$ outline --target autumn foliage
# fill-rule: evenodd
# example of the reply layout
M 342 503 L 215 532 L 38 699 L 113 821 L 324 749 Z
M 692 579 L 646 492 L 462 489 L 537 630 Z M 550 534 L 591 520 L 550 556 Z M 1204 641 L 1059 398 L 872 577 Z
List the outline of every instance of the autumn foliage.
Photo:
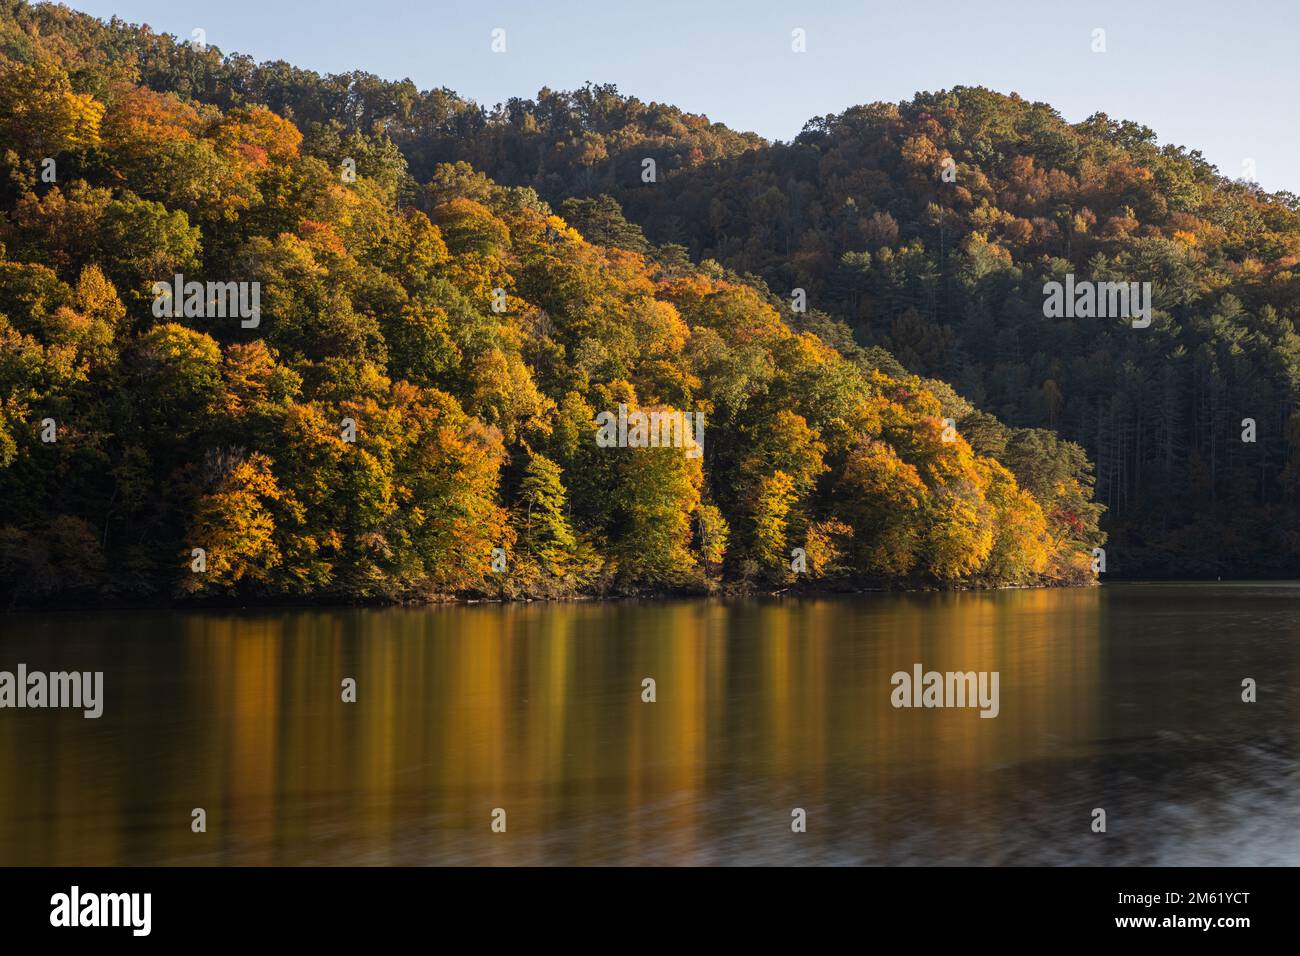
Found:
M 221 107 L 148 85 L 149 64 L 103 59 L 95 69 L 75 69 L 62 41 L 9 27 L 11 43 L 0 45 L 0 197 L 0 587 L 11 602 L 193 598 L 424 600 L 458 594 L 545 596 L 858 580 L 984 585 L 1089 581 L 1088 552 L 1100 543 L 1086 462 L 1036 493 L 952 426 L 950 388 L 881 366 L 861 350 L 799 325 L 760 281 L 651 246 L 636 249 L 592 243 L 528 187 L 501 187 L 465 163 L 437 164 L 418 182 L 382 135 L 299 126 L 263 103 Z M 706 453 L 697 459 L 676 448 L 601 448 L 594 442 L 596 413 L 624 404 L 633 409 L 703 413 Z M 219 318 L 155 317 L 150 287 L 180 271 L 199 280 L 260 282 L 260 325 Z M 46 156 L 58 164 L 53 182 L 40 176 Z

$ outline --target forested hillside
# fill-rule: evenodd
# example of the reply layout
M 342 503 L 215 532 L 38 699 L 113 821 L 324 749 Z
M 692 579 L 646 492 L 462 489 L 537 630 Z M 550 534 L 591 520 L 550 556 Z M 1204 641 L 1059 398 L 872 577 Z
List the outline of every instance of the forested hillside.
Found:
M 308 150 L 328 161 L 353 153 L 369 175 L 427 214 L 444 198 L 445 163 L 465 162 L 504 186 L 529 186 L 590 240 L 646 254 L 673 267 L 710 260 L 766 283 L 778 301 L 805 289 L 810 311 L 797 324 L 843 346 L 849 341 L 828 317 L 844 322 L 874 368 L 946 380 L 964 399 L 944 394 L 974 450 L 999 458 L 1040 493 L 1046 486 L 1017 465 L 1041 457 L 1026 448 L 1054 442 L 1041 428 L 1082 445 L 1096 463 L 1096 495 L 1107 510 L 1110 574 L 1259 574 L 1300 572 L 1295 492 L 1300 473 L 1300 425 L 1294 396 L 1300 368 L 1297 199 L 1222 176 L 1194 150 L 1158 144 L 1154 131 L 1100 114 L 1070 125 L 1048 106 L 977 88 L 918 94 L 910 103 L 869 105 L 812 120 L 793 142 L 770 144 L 670 106 L 642 103 L 601 85 L 483 108 L 445 89 L 429 91 L 359 73 L 332 77 L 176 44 L 171 38 L 60 11 L 19 9 L 17 19 L 49 36 L 77 86 L 102 98 L 123 79 L 227 110 L 256 102 L 292 120 L 308 135 Z M 1152 283 L 1157 315 L 1149 329 L 1098 319 L 1047 319 L 1042 314 L 1043 284 L 1069 273 L 1088 279 Z M 642 181 L 644 160 L 656 161 L 656 182 Z
M 675 235 L 697 255 L 760 275 L 776 289 L 805 286 L 813 302 L 851 325 L 859 343 L 885 346 L 912 372 L 944 378 L 975 404 L 1011 425 L 1045 427 L 1085 446 L 1097 465 L 1097 499 L 1106 506 L 1111 574 L 1249 575 L 1300 572 L 1296 494 L 1300 473 L 1300 337 L 1295 332 L 1300 313 L 1300 204 L 1292 194 L 1266 195 L 1249 183 L 1227 181 L 1193 152 L 1157 144 L 1153 131 L 1099 115 L 1072 127 L 1047 107 L 976 88 L 916 96 L 910 104 L 865 106 L 809 123 L 796 141 L 666 180 L 663 190 L 621 193 L 650 236 Z M 1043 287 L 1068 273 L 1098 281 L 1151 282 L 1155 309 L 1151 327 L 1137 330 L 1124 320 L 1044 318 Z M 962 430 L 980 451 L 995 452 L 967 422 Z M 950 160 L 954 183 L 936 173 Z
M 1072 126 L 1048 106 L 978 88 L 919 94 L 909 103 L 868 105 L 811 121 L 792 143 L 758 147 L 718 135 L 712 150 L 731 154 L 716 162 L 699 161 L 695 150 L 663 151 L 638 105 L 604 88 L 571 93 L 559 121 L 552 93 L 502 110 L 463 153 L 506 182 L 535 185 L 547 200 L 609 218 L 594 198 L 606 195 L 652 241 L 684 244 L 690 256 L 759 276 L 776 292 L 806 289 L 810 305 L 848 323 L 858 344 L 886 348 L 911 372 L 945 379 L 973 404 L 1010 425 L 1046 428 L 1083 445 L 1097 464 L 1097 498 L 1106 508 L 1111 574 L 1298 574 L 1300 438 L 1296 393 L 1300 377 L 1300 281 L 1300 201 L 1222 176 L 1194 150 L 1158 145 L 1154 131 L 1099 114 Z M 1071 273 L 1080 279 L 1152 283 L 1155 311 L 1152 327 L 1135 331 L 1126 321 L 1044 318 L 1043 285 Z M 660 155 L 669 173 L 651 187 L 635 176 L 641 155 Z M 981 416 L 960 423 L 977 450 L 997 454 L 1001 435 L 983 441 Z M 414 143 L 438 142 L 441 156 L 460 157 L 448 136 L 413 134 Z M 557 147 L 578 140 L 590 146 L 578 161 Z
M 735 249 L 689 218 L 698 188 L 756 218 L 749 179 L 785 152 L 667 107 L 646 106 L 595 88 L 487 114 L 445 91 L 424 94 L 362 75 L 335 79 L 195 49 L 137 28 L 8 0 L 0 24 L 0 584 L 9 605 L 68 600 L 269 599 L 420 600 L 459 594 L 551 596 L 840 582 L 972 584 L 1089 583 L 1101 507 L 1092 501 L 1092 468 L 1080 448 L 1045 431 L 1004 426 L 936 377 L 968 375 L 966 364 L 917 358 L 895 334 L 876 336 L 878 291 L 845 298 L 836 242 L 855 249 L 866 279 L 895 261 L 899 320 L 937 327 L 941 276 L 916 286 L 906 264 L 926 257 L 925 236 L 835 234 L 825 276 L 797 238 L 787 260 L 763 244 L 789 245 L 791 230 L 754 234 Z M 701 456 L 677 448 L 600 447 L 596 422 L 619 409 L 704 414 Z M 173 283 L 257 285 L 261 308 L 251 318 L 160 298 Z M 1013 263 L 992 238 L 949 251 L 986 264 L 970 288 L 1008 291 Z M 792 312 L 788 286 L 797 278 L 818 308 Z M 650 240 L 602 193 L 613 193 L 645 219 Z M 639 183 L 646 150 L 660 159 L 660 182 Z M 636 184 L 662 192 L 664 206 L 621 194 Z M 859 223 L 884 222 L 885 212 L 864 207 Z M 969 394 L 1015 414 L 990 390 Z M 594 129 L 572 129 L 584 109 Z
M 1218 174 L 1195 150 L 1159 145 L 1153 130 L 1099 114 L 1072 126 L 1048 106 L 978 88 L 919 94 L 909 103 L 868 105 L 810 121 L 794 142 L 760 146 L 683 120 L 676 148 L 663 144 L 658 111 L 595 87 L 506 105 L 471 140 L 399 127 L 407 154 L 467 159 L 504 182 L 529 185 L 613 241 L 634 247 L 639 238 L 605 226 L 616 204 L 650 241 L 682 244 L 694 261 L 709 259 L 763 279 L 777 293 L 804 288 L 810 305 L 849 324 L 859 345 L 887 349 L 911 372 L 946 380 L 971 403 L 1012 426 L 1045 428 L 1084 446 L 1096 464 L 1097 498 L 1107 509 L 1110 573 L 1133 575 L 1247 575 L 1299 573 L 1300 424 L 1296 396 L 1300 375 L 1300 281 L 1300 202 Z M 1135 330 L 1123 321 L 1044 318 L 1043 286 L 1070 272 L 1083 280 L 1151 282 L 1156 315 L 1150 329 Z M 962 421 L 962 431 L 981 451 L 996 454 L 1002 435 L 981 439 L 983 416 Z M 637 176 L 642 156 L 656 157 L 663 175 L 651 186 Z

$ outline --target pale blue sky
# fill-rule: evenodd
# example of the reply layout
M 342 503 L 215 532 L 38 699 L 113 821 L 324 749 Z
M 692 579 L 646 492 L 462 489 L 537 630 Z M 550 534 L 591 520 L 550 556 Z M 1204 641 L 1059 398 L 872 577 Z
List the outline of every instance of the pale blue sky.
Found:
M 422 88 L 446 86 L 489 107 L 512 96 L 532 97 L 541 86 L 567 90 L 588 81 L 614 83 L 625 93 L 671 104 L 770 139 L 792 139 L 807 119 L 863 102 L 907 100 L 915 91 L 977 84 L 1051 103 L 1071 122 L 1098 111 L 1151 126 L 1161 140 L 1199 149 L 1230 178 L 1244 176 L 1243 161 L 1253 159 L 1257 180 L 1266 188 L 1300 192 L 1300 117 L 1296 99 L 1300 4 L 1292 0 L 1200 0 L 1061 3 L 1050 0 L 843 2 L 744 0 L 586 0 L 477 0 L 470 2 L 379 0 L 73 0 L 68 5 L 104 18 L 113 15 L 187 38 L 197 26 L 224 52 L 236 51 L 330 73 L 362 68 L 389 79 L 409 78 Z M 507 54 L 491 53 L 491 30 L 506 29 Z M 806 30 L 807 53 L 791 53 L 791 30 Z M 1093 29 L 1106 29 L 1106 53 L 1091 52 Z

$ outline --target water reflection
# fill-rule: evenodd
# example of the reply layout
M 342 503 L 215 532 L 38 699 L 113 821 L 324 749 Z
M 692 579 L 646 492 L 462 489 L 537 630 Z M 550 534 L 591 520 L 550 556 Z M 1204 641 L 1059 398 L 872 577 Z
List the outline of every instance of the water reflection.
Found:
M 0 619 L 0 668 L 105 670 L 106 712 L 97 722 L 66 712 L 0 710 L 0 864 L 92 864 L 1055 863 L 1300 863 L 1295 742 L 1296 586 L 1183 586 L 872 596 L 826 600 L 533 605 L 419 609 L 13 615 Z M 1000 671 L 1001 715 L 981 720 L 976 710 L 896 710 L 889 703 L 889 675 L 919 662 L 929 670 Z M 1260 703 L 1240 703 L 1242 676 L 1260 681 Z M 1089 832 L 1091 807 L 1107 808 L 1109 833 Z M 790 833 L 793 807 L 808 811 L 808 833 Z M 358 703 L 339 701 L 344 677 L 358 681 Z M 496 806 L 508 812 L 505 835 L 488 828 Z M 208 832 L 189 829 L 195 807 L 207 809 Z M 657 702 L 640 700 L 644 677 L 656 679 Z

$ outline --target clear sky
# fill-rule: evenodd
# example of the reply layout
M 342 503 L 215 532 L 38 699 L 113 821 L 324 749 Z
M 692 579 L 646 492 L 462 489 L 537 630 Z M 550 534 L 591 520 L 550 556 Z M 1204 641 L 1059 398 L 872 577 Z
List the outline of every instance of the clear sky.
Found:
M 1300 72 L 1300 3 L 1295 0 L 1096 0 L 1068 3 L 1057 0 L 897 0 L 893 2 L 730 0 L 471 0 L 69 0 L 72 7 L 105 18 L 114 15 L 186 38 L 199 26 L 222 52 L 244 52 L 259 60 L 280 59 L 324 73 L 363 69 L 389 79 L 409 78 L 422 88 L 445 86 L 488 107 L 512 96 L 532 97 L 542 86 L 568 90 L 589 81 L 615 84 L 626 94 L 668 103 L 770 139 L 792 139 L 807 119 L 863 102 L 904 100 L 917 91 L 976 84 L 1050 103 L 1072 122 L 1098 111 L 1151 126 L 1161 141 L 1197 148 L 1227 176 L 1257 179 L 1265 188 L 1300 192 L 1300 119 L 1296 90 Z M 506 54 L 491 52 L 492 29 L 506 30 Z M 807 53 L 791 52 L 791 30 L 806 31 Z M 1093 30 L 1105 29 L 1105 53 L 1092 53 Z

